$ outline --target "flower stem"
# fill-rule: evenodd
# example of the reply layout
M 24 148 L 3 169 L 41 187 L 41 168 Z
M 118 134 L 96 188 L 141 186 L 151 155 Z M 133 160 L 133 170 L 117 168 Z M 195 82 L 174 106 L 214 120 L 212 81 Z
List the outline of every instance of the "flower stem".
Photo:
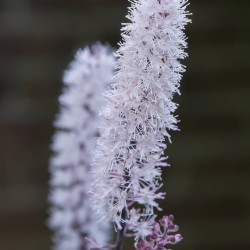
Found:
M 125 224 L 126 226 L 125 221 L 122 225 L 121 231 L 120 229 L 117 235 L 116 247 L 115 250 L 122 250 L 122 247 L 124 239 L 124 236 Z M 126 211 L 125 207 L 122 211 L 121 219 L 124 220 L 126 219 Z

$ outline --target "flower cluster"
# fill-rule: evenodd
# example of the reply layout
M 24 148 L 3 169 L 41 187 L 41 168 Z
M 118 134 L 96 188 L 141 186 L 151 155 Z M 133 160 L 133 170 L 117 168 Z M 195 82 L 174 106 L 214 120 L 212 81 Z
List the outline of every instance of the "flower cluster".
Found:
M 146 238 L 146 240 L 142 240 L 139 242 L 135 243 L 135 246 L 136 250 L 171 250 L 164 247 L 169 244 L 173 245 L 181 241 L 182 240 L 182 236 L 180 234 L 170 235 L 170 233 L 174 233 L 178 231 L 179 227 L 173 223 L 174 218 L 173 215 L 168 215 L 170 216 L 165 216 L 157 222 L 155 222 L 152 226 L 152 232 Z
M 183 31 L 188 21 L 186 8 L 187 0 L 133 0 L 128 17 L 131 23 L 126 24 L 122 30 L 123 41 L 117 53 L 117 71 L 115 77 L 116 84 L 105 95 L 107 103 L 101 112 L 102 121 L 100 125 L 100 135 L 93 165 L 94 184 L 92 186 L 91 191 L 95 209 L 101 213 L 105 212 L 105 217 L 112 220 L 120 231 L 127 224 L 132 226 L 131 222 L 137 222 L 136 227 L 130 226 L 137 234 L 136 239 L 148 236 L 148 229 L 155 218 L 155 209 L 161 210 L 156 200 L 164 198 L 164 193 L 160 193 L 161 183 L 162 167 L 169 166 L 164 161 L 168 158 L 163 156 L 166 147 L 165 136 L 170 140 L 169 130 L 178 130 L 177 125 L 178 121 L 174 113 L 178 106 L 173 100 L 174 93 L 179 93 L 180 81 L 185 68 L 179 61 L 187 56 L 183 49 L 187 46 L 185 35 Z M 138 206 L 142 208 L 138 211 L 133 208 Z
M 98 44 L 91 48 L 87 48 L 77 51 L 74 61 L 70 65 L 69 69 L 65 71 L 63 79 L 64 85 L 64 89 L 59 99 L 61 105 L 59 114 L 55 122 L 55 126 L 57 131 L 53 139 L 52 149 L 55 154 L 51 160 L 51 164 L 50 168 L 51 178 L 50 182 L 51 188 L 49 199 L 51 203 L 49 226 L 53 229 L 55 234 L 54 239 L 55 244 L 54 249 L 59 250 L 82 250 L 87 248 L 86 236 L 99 238 L 97 240 L 104 243 L 107 239 L 108 224 L 104 223 L 100 225 L 96 225 L 95 217 L 88 198 L 88 190 L 93 178 L 90 173 L 90 166 L 96 142 L 97 131 L 97 127 L 99 123 L 99 110 L 103 103 L 102 93 L 112 81 L 114 62 L 114 58 L 108 48 Z

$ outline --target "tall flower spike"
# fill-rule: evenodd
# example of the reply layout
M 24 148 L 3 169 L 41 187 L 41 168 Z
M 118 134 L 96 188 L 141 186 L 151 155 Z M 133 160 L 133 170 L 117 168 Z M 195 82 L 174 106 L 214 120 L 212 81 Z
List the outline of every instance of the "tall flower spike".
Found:
M 49 199 L 51 203 L 51 215 L 49 221 L 50 228 L 54 230 L 55 235 L 54 240 L 55 244 L 54 249 L 59 250 L 80 250 L 87 249 L 87 245 L 86 236 L 98 238 L 98 242 L 107 242 L 107 236 L 108 224 L 103 223 L 96 225 L 96 220 L 89 201 L 88 200 L 88 190 L 93 180 L 90 173 L 90 166 L 96 142 L 97 128 L 99 120 L 99 110 L 103 103 L 102 93 L 112 81 L 114 64 L 114 57 L 107 47 L 97 44 L 90 49 L 86 48 L 82 50 L 78 50 L 73 61 L 70 65 L 69 69 L 65 71 L 63 79 L 64 85 L 63 92 L 59 98 L 61 106 L 59 114 L 55 122 L 55 127 L 58 129 L 53 139 L 52 149 L 55 154 L 52 158 L 50 168 L 51 178 L 50 182 L 51 188 Z
M 132 5 L 129 9 L 128 19 L 132 22 L 124 26 L 122 35 L 123 40 L 117 53 L 117 72 L 115 78 L 116 82 L 111 90 L 106 93 L 107 106 L 101 111 L 102 121 L 100 131 L 101 136 L 98 141 L 93 170 L 95 182 L 92 187 L 92 198 L 96 203 L 96 209 L 101 212 L 106 210 L 106 217 L 112 220 L 122 233 L 128 221 L 130 228 L 133 220 L 135 226 L 132 230 L 137 234 L 136 239 L 143 238 L 150 232 L 155 209 L 160 209 L 156 199 L 164 199 L 164 194 L 159 192 L 162 172 L 161 167 L 168 166 L 164 161 L 165 137 L 170 140 L 169 130 L 178 130 L 177 125 L 178 120 L 173 114 L 178 105 L 172 101 L 175 93 L 180 94 L 179 83 L 186 68 L 179 61 L 187 56 L 183 49 L 187 46 L 185 35 L 183 31 L 186 25 L 190 21 L 187 17 L 188 12 L 186 10 L 187 0 L 131 0 Z M 139 212 L 132 208 L 134 203 L 136 208 L 141 207 Z M 102 178 L 105 172 L 106 179 Z

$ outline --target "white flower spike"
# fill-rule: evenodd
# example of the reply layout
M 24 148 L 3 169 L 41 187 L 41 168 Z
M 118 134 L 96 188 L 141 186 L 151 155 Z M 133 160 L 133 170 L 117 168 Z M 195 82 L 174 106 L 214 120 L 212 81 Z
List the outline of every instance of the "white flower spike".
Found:
M 180 63 L 180 59 L 184 59 L 187 55 L 184 50 L 187 46 L 185 35 L 183 31 L 189 21 L 186 10 L 187 0 L 131 0 L 132 5 L 129 9 L 128 19 L 132 22 L 124 26 L 122 35 L 123 40 L 117 53 L 117 70 L 114 87 L 105 94 L 107 104 L 101 112 L 102 121 L 100 127 L 100 134 L 93 167 L 94 183 L 91 190 L 92 194 L 92 199 L 95 204 L 95 209 L 101 213 L 105 212 L 107 217 L 116 224 L 118 230 L 123 231 L 127 224 L 136 234 L 136 240 L 147 236 L 154 220 L 155 210 L 160 209 L 157 199 L 164 199 L 164 194 L 159 192 L 162 172 L 161 167 L 169 165 L 162 161 L 167 159 L 163 155 L 166 147 L 165 136 L 170 140 L 169 130 L 178 130 L 177 125 L 178 121 L 174 113 L 178 106 L 173 100 L 174 93 L 180 94 L 179 87 L 185 67 Z M 135 212 L 134 203 L 136 208 L 140 207 L 141 211 Z M 136 222 L 134 227 L 130 221 Z
M 70 65 L 69 69 L 65 71 L 63 79 L 64 84 L 64 88 L 59 100 L 61 105 L 59 114 L 55 122 L 55 126 L 57 131 L 53 139 L 52 149 L 55 154 L 52 159 L 50 168 L 51 178 L 50 183 L 51 189 L 49 198 L 51 205 L 49 224 L 50 228 L 54 231 L 54 250 L 79 250 L 88 249 L 88 244 L 85 237 L 93 237 L 97 238 L 99 242 L 105 243 L 108 239 L 108 235 L 109 227 L 107 223 L 96 224 L 96 218 L 89 201 L 88 190 L 93 180 L 90 171 L 90 166 L 96 142 L 97 128 L 99 121 L 99 110 L 103 103 L 103 98 L 102 93 L 112 81 L 114 64 L 114 58 L 109 48 L 98 44 L 91 48 L 87 48 L 77 51 L 74 60 Z

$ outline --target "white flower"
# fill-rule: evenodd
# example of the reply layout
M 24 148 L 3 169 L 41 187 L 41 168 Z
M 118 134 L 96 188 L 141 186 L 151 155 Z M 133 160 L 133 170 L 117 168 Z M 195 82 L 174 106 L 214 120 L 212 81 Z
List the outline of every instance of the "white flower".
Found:
M 132 208 L 130 212 L 130 218 L 129 218 L 126 220 L 129 231 L 130 230 L 134 231 L 135 235 L 135 238 L 136 242 L 139 238 L 143 239 L 149 235 L 151 233 L 153 226 L 154 220 L 155 222 L 156 215 L 150 216 L 149 216 L 142 214 L 139 213 L 139 210 L 136 210 Z
M 88 191 L 92 181 L 92 177 L 90 173 L 90 166 L 96 142 L 97 128 L 99 120 L 99 110 L 103 103 L 102 93 L 112 81 L 114 64 L 114 58 L 108 48 L 98 44 L 90 48 L 86 48 L 82 50 L 78 50 L 73 61 L 68 70 L 66 70 L 63 78 L 64 88 L 63 92 L 59 99 L 61 105 L 59 114 L 55 122 L 55 127 L 58 129 L 54 137 L 52 148 L 55 154 L 51 160 L 51 164 L 50 168 L 51 178 L 50 182 L 51 190 L 49 198 L 51 203 L 51 215 L 49 221 L 49 226 L 53 229 L 55 234 L 54 239 L 55 244 L 54 249 L 59 250 L 78 250 L 87 249 L 87 243 L 84 236 L 97 238 L 100 243 L 105 243 L 108 239 L 108 232 L 109 228 L 107 223 L 96 224 L 96 218 L 90 204 Z
M 159 206 L 155 200 L 164 198 L 162 193 L 157 193 L 161 185 L 161 168 L 168 165 L 163 162 L 166 158 L 162 157 L 166 148 L 165 137 L 170 138 L 169 130 L 178 130 L 177 125 L 178 120 L 173 114 L 178 106 L 173 100 L 174 93 L 179 93 L 180 81 L 185 68 L 179 61 L 187 56 L 183 49 L 187 46 L 183 30 L 189 21 L 186 9 L 187 0 L 133 0 L 128 17 L 131 22 L 122 29 L 123 40 L 117 53 L 118 60 L 116 66 L 118 70 L 115 76 L 115 83 L 112 89 L 105 94 L 107 104 L 101 112 L 102 120 L 100 127 L 101 136 L 98 141 L 98 146 L 96 152 L 93 171 L 95 182 L 92 187 L 92 198 L 96 203 L 96 208 L 100 211 L 106 211 L 106 216 L 116 223 L 119 229 L 124 221 L 132 216 L 133 203 L 139 204 L 143 212 L 143 218 L 149 218 Z M 143 237 L 148 233 L 147 226 L 138 223 L 139 237 Z M 126 201 L 123 198 L 126 191 Z

